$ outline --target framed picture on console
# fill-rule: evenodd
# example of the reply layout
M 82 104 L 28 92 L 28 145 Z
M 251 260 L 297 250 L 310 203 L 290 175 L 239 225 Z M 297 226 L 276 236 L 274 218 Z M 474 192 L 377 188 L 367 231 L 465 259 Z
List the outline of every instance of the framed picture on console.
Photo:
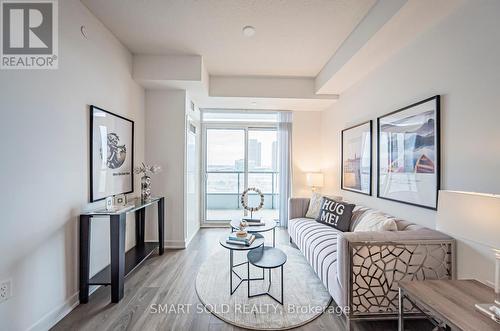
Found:
M 90 201 L 93 202 L 105 199 L 107 197 L 119 194 L 125 194 L 133 192 L 133 170 L 134 138 L 134 123 L 133 121 L 95 106 L 90 106 Z
M 372 122 L 371 120 L 343 130 L 341 133 L 341 188 L 345 190 L 368 195 L 372 195 Z
M 377 197 L 421 207 L 437 210 L 437 197 L 440 186 L 440 96 L 434 96 L 390 113 L 378 118 L 377 122 L 378 132 L 377 136 L 378 166 Z

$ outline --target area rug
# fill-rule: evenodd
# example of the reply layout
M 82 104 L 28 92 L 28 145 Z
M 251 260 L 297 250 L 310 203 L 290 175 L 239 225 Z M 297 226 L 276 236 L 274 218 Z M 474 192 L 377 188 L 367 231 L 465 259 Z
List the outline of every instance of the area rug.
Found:
M 200 268 L 196 281 L 196 290 L 200 300 L 206 309 L 223 321 L 239 327 L 258 330 L 283 330 L 297 327 L 308 323 L 318 317 L 327 309 L 331 299 L 330 295 L 312 269 L 299 250 L 287 246 L 279 247 L 287 254 L 287 261 L 284 267 L 284 287 L 283 306 L 267 296 L 261 296 L 253 298 L 247 298 L 247 283 L 243 282 L 232 296 L 230 295 L 229 272 L 229 251 L 221 247 L 218 248 L 217 252 L 207 259 Z M 272 270 L 272 284 L 269 291 L 275 298 L 280 298 L 281 281 L 279 268 Z M 252 294 L 266 291 L 269 285 L 268 278 L 268 271 L 265 271 L 265 280 L 251 281 L 251 288 Z M 246 260 L 246 252 L 234 252 L 234 265 Z M 251 266 L 250 273 L 252 278 L 262 277 L 262 269 Z M 247 266 L 243 265 L 235 269 L 240 275 L 246 278 Z M 238 284 L 238 278 L 233 275 L 233 285 Z

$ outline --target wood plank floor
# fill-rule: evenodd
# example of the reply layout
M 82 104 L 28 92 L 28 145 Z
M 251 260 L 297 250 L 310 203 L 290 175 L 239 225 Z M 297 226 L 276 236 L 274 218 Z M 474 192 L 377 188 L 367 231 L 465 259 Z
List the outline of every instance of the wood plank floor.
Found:
M 144 263 L 142 267 L 130 275 L 125 281 L 125 296 L 119 304 L 110 303 L 110 287 L 102 287 L 92 294 L 88 304 L 78 306 L 51 330 L 191 330 L 195 331 L 224 330 L 243 330 L 224 322 L 207 312 L 200 312 L 198 299 L 195 288 L 195 279 L 200 266 L 218 244 L 218 238 L 229 229 L 200 229 L 200 230 L 186 250 L 166 250 L 163 256 L 154 255 Z M 321 316 L 307 325 L 294 329 L 303 331 L 324 330 L 347 330 L 345 318 L 329 313 Z M 364 322 L 351 322 L 351 330 L 362 331 L 397 330 L 397 321 L 366 321 Z M 410 320 L 405 323 L 406 330 L 432 330 L 432 325 L 424 320 Z M 278 229 L 276 238 L 279 245 L 289 245 L 287 232 L 283 229 Z M 154 313 L 157 304 L 167 305 L 173 311 Z

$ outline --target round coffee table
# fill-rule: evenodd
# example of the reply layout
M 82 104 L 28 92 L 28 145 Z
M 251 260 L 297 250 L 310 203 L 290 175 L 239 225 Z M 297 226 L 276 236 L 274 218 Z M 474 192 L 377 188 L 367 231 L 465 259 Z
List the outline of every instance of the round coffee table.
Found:
M 263 220 L 265 224 L 264 225 L 254 226 L 248 226 L 244 229 L 249 233 L 255 234 L 257 233 L 261 233 L 273 230 L 273 247 L 275 247 L 275 233 L 276 225 L 277 227 L 276 221 L 267 219 L 269 220 Z M 230 223 L 232 232 L 239 229 L 241 220 L 237 219 L 233 219 Z M 249 223 L 251 222 L 246 222 Z
M 248 275 L 250 271 L 250 263 L 254 266 L 262 269 L 264 275 L 264 269 L 268 269 L 269 273 L 269 284 L 267 292 L 264 292 L 256 294 L 251 294 L 250 286 L 250 282 L 248 282 L 248 296 L 249 298 L 266 295 L 270 297 L 276 301 L 283 306 L 283 267 L 287 260 L 286 254 L 281 250 L 277 248 L 271 247 L 263 246 L 258 248 L 247 253 L 248 265 Z M 281 286 L 280 301 L 276 298 L 269 292 L 271 287 L 272 281 L 271 274 L 271 270 L 276 268 L 280 268 L 281 282 Z
M 264 237 L 256 232 L 255 234 L 256 238 L 251 245 L 247 246 L 227 243 L 228 235 L 226 234 L 220 237 L 219 241 L 220 245 L 229 250 L 230 254 L 230 294 L 232 295 L 238 288 L 243 282 L 251 280 L 264 280 L 264 270 L 262 278 L 250 278 L 250 274 L 248 273 L 246 278 L 241 277 L 234 269 L 236 267 L 247 264 L 248 265 L 248 261 L 234 265 L 234 251 L 250 251 L 257 248 L 264 246 Z M 239 278 L 239 283 L 233 290 L 233 274 Z M 247 270 L 248 272 L 248 266 Z

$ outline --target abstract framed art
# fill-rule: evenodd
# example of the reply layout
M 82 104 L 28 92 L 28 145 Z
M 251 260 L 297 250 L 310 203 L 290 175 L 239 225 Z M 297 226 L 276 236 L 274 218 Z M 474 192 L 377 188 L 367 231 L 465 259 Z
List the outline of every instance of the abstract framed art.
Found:
M 119 194 L 125 194 L 133 192 L 133 170 L 134 138 L 134 123 L 133 121 L 95 106 L 90 106 L 90 201 L 93 202 L 105 199 L 107 197 Z
M 341 189 L 354 192 L 368 195 L 372 195 L 372 122 L 371 120 L 343 130 L 341 133 Z
M 377 157 L 378 161 L 377 186 L 377 197 L 421 207 L 436 210 L 437 206 L 438 191 L 440 187 L 440 96 L 437 95 L 382 116 L 377 119 Z

